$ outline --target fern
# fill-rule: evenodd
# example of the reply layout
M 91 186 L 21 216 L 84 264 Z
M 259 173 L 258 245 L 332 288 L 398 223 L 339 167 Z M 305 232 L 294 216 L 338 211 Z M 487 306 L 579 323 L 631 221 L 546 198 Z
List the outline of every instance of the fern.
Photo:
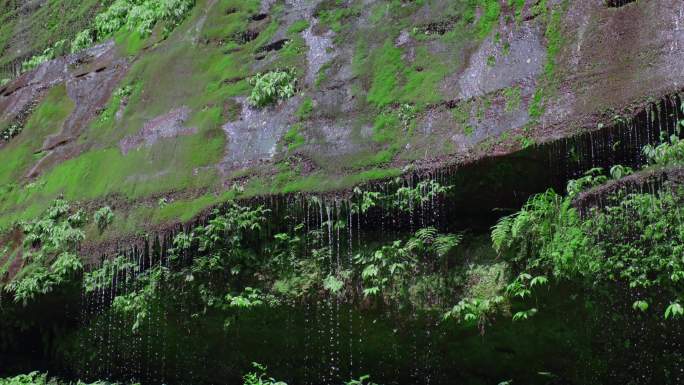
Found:
M 256 107 L 263 107 L 269 104 L 277 103 L 277 101 L 287 99 L 295 95 L 297 84 L 297 79 L 294 70 L 279 70 L 273 71 L 263 74 L 257 74 L 248 80 L 253 88 L 248 100 L 250 104 Z
M 507 216 L 500 218 L 496 224 L 492 227 L 491 232 L 491 238 L 493 246 L 496 252 L 500 254 L 510 245 L 511 231 L 512 224 L 515 219 L 515 215 L 511 216 Z

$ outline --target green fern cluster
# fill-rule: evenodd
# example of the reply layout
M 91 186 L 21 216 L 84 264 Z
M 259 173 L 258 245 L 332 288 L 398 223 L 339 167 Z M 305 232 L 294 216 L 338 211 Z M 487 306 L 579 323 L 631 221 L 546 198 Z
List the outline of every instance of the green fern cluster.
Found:
M 363 284 L 363 295 L 368 296 L 381 296 L 386 300 L 395 300 L 406 299 L 410 294 L 412 286 L 416 284 L 416 277 L 422 274 L 429 274 L 436 268 L 442 267 L 449 253 L 459 245 L 463 236 L 459 234 L 440 234 L 435 228 L 429 227 L 418 230 L 410 239 L 405 241 L 397 240 L 370 253 L 362 253 L 355 256 L 355 264 L 360 267 Z
M 255 74 L 249 81 L 253 88 L 248 100 L 250 104 L 256 107 L 263 107 L 294 96 L 296 92 L 297 82 L 297 78 L 294 70 L 277 70 L 261 74 Z
M 22 72 L 27 72 L 32 70 L 36 68 L 42 64 L 48 61 L 53 59 L 58 56 L 65 53 L 66 45 L 66 40 L 57 41 L 52 47 L 46 48 L 42 53 L 33 56 L 22 63 L 21 68 Z
M 130 31 L 136 31 L 144 36 L 149 34 L 158 22 L 164 22 L 167 31 L 179 24 L 194 5 L 194 0 L 115 0 L 113 4 L 104 12 L 96 16 L 95 23 L 95 30 L 99 39 L 109 36 L 124 28 Z
M 660 144 L 656 146 L 648 145 L 643 148 L 643 153 L 651 165 L 661 166 L 680 165 L 684 164 L 684 139 L 680 139 L 677 135 L 671 135 L 668 141 L 664 141 Z M 684 126 L 684 120 L 679 124 Z
M 96 211 L 94 214 L 94 220 L 97 225 L 100 232 L 104 231 L 108 225 L 112 223 L 114 216 L 112 209 L 108 206 L 104 206 Z
M 174 238 L 169 267 L 157 264 L 143 272 L 122 260 L 109 263 L 86 275 L 86 289 L 98 289 L 99 283 L 112 284 L 108 278 L 118 271 L 131 271 L 135 278 L 134 286 L 127 293 L 116 296 L 112 306 L 114 311 L 131 315 L 134 320 L 132 326 L 133 332 L 138 330 L 163 293 L 167 294 L 181 287 L 192 286 L 191 294 L 196 296 L 192 301 L 203 305 L 202 312 L 212 309 L 223 311 L 230 315 L 232 311 L 265 305 L 272 305 L 276 303 L 276 298 L 250 286 L 253 272 L 262 270 L 266 264 L 265 257 L 247 243 L 251 233 L 258 236 L 265 219 L 266 209 L 258 207 L 252 209 L 233 204 L 221 215 L 217 210 L 205 226 L 199 226 L 189 233 L 181 233 Z
M 80 381 L 75 382 L 69 381 L 63 381 L 54 377 L 49 377 L 47 373 L 42 373 L 35 371 L 28 374 L 23 374 L 12 377 L 4 378 L 0 378 L 0 385 L 116 385 L 118 384 L 104 381 L 98 381 L 91 383 L 87 383 Z
M 684 299 L 681 283 L 684 279 L 684 262 L 680 256 L 684 242 L 684 211 L 681 202 L 684 197 L 684 190 L 680 187 L 670 187 L 653 194 L 618 192 L 609 197 L 607 205 L 582 216 L 573 205 L 573 194 L 563 197 L 551 191 L 532 197 L 521 211 L 511 216 L 502 218 L 492 230 L 492 241 L 497 252 L 518 267 L 519 274 L 507 289 L 509 295 L 523 300 L 534 295 L 534 288 L 545 285 L 551 276 L 556 281 L 584 282 L 589 287 L 601 285 L 607 288 L 621 287 L 620 283 L 641 297 L 634 305 L 635 310 L 645 311 L 650 308 L 660 309 L 667 319 L 682 316 L 681 305 Z M 671 299 L 669 305 L 661 300 L 664 294 Z
M 142 36 L 148 36 L 159 23 L 164 25 L 163 33 L 167 35 L 179 24 L 183 21 L 195 4 L 195 0 L 115 0 L 106 10 L 95 17 L 94 25 L 77 33 L 70 45 L 68 47 L 66 40 L 60 40 L 51 47 L 45 49 L 43 53 L 34 56 L 22 63 L 22 72 L 31 71 L 43 63 L 70 52 L 76 53 L 88 48 L 94 43 L 110 37 L 119 31 L 124 29 L 137 32 Z
M 25 266 L 17 277 L 4 288 L 13 294 L 15 301 L 26 304 L 40 294 L 45 294 L 51 292 L 61 285 L 71 281 L 76 273 L 82 269 L 82 263 L 76 252 L 80 243 L 86 236 L 81 228 L 85 222 L 85 215 L 81 210 L 70 215 L 70 207 L 65 200 L 56 200 L 45 213 L 44 217 L 33 222 L 23 224 L 22 229 L 24 233 L 24 251 L 23 258 Z

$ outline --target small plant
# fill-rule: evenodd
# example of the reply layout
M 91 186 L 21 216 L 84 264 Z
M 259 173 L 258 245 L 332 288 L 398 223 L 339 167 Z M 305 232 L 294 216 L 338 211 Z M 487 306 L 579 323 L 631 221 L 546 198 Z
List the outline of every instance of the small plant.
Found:
M 645 146 L 642 151 L 648 160 L 650 164 L 661 166 L 680 164 L 684 163 L 684 139 L 680 139 L 677 135 L 671 135 L 668 141 L 663 140 L 663 143 L 656 146 L 648 145 Z
M 263 107 L 267 105 L 275 103 L 279 100 L 287 99 L 295 95 L 297 79 L 294 70 L 290 69 L 285 71 L 278 70 L 269 72 L 264 74 L 258 74 L 248 80 L 253 87 L 252 92 L 247 101 L 255 107 Z
M 36 68 L 42 64 L 53 59 L 57 56 L 56 52 L 62 51 L 66 42 L 65 40 L 60 40 L 51 47 L 45 49 L 42 54 L 35 55 L 22 63 L 21 68 L 22 72 L 27 72 L 32 70 Z
M 163 197 L 158 199 L 158 207 L 161 209 L 165 208 L 168 204 L 168 202 L 167 198 Z
M 402 123 L 406 129 L 410 124 L 416 117 L 417 113 L 417 108 L 410 104 L 402 104 L 399 110 L 399 119 Z
M 0 132 L 0 139 L 1 139 L 7 142 L 16 136 L 20 134 L 23 128 L 19 125 L 17 124 L 13 124 L 11 125 Z
M 370 375 L 364 375 L 357 379 L 353 379 L 349 381 L 345 382 L 345 385 L 379 385 L 369 380 L 370 379 Z
M 131 86 L 129 85 L 130 86 L 125 86 L 120 88 L 115 91 L 114 96 L 115 97 L 121 100 L 128 99 L 131 95 L 133 90 Z
M 71 45 L 71 53 L 75 53 L 79 52 L 88 48 L 92 45 L 94 41 L 92 33 L 90 29 L 85 29 L 77 34 L 74 39 Z
M 680 304 L 676 302 L 672 302 L 667 308 L 665 312 L 665 318 L 668 319 L 672 318 L 673 319 L 684 317 L 684 307 Z
M 568 194 L 572 199 L 582 192 L 594 187 L 598 186 L 607 182 L 608 178 L 603 173 L 603 168 L 592 168 L 584 173 L 582 177 L 575 180 L 569 181 L 567 185 L 567 190 Z
M 611 177 L 615 180 L 617 180 L 629 175 L 633 174 L 633 170 L 629 167 L 624 166 L 620 165 L 616 165 L 612 167 L 611 166 L 610 173 Z
M 533 138 L 526 136 L 521 136 L 517 138 L 519 139 L 518 140 L 522 149 L 526 149 L 535 145 L 535 142 Z
M 272 378 L 267 378 L 266 372 L 267 368 L 265 366 L 255 362 L 252 363 L 254 371 L 247 374 L 243 377 L 244 385 L 288 385 L 281 381 L 277 381 Z
M 2 78 L 4 79 L 0 79 L 0 87 L 2 87 L 8 84 L 11 80 L 10 78 Z
M 97 225 L 100 232 L 104 231 L 109 224 L 113 221 L 114 215 L 112 210 L 109 206 L 105 206 L 96 211 L 94 215 L 94 219 Z

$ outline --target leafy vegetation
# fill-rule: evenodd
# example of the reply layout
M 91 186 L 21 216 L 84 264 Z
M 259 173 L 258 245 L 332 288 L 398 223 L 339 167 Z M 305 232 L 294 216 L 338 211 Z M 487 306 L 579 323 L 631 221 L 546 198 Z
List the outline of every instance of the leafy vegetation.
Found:
M 275 379 L 266 377 L 266 367 L 262 365 L 257 363 L 253 363 L 254 372 L 247 373 L 244 377 L 244 381 L 243 385 L 288 385 L 285 383 L 280 381 L 276 381 Z
M 249 103 L 256 107 L 263 107 L 294 96 L 296 91 L 297 79 L 293 70 L 279 70 L 270 72 L 263 74 L 258 74 L 249 79 L 253 87 L 252 91 L 248 99 Z
M 679 138 L 677 135 L 671 135 L 669 140 L 663 141 L 657 146 L 647 145 L 643 148 L 643 153 L 651 165 L 662 166 L 681 165 L 684 161 L 684 140 Z
M 54 377 L 48 377 L 47 373 L 32 372 L 28 374 L 23 374 L 8 378 L 0 378 L 0 385 L 117 385 L 117 384 L 104 381 L 98 381 L 90 383 L 86 383 L 81 381 L 74 382 L 68 381 L 64 381 Z
M 77 33 L 74 37 L 68 51 L 67 40 L 60 40 L 44 50 L 41 54 L 35 55 L 22 63 L 22 72 L 33 70 L 41 64 L 69 52 L 77 53 L 91 46 L 94 42 L 103 40 L 124 29 L 129 32 L 134 32 L 143 37 L 149 35 L 158 24 L 163 25 L 163 32 L 166 36 L 180 23 L 194 6 L 194 0 L 115 0 L 106 10 L 95 17 L 94 25 Z
M 605 182 L 608 178 L 598 174 L 598 170 L 592 170 L 586 176 L 568 185 L 568 195 L 563 197 L 551 191 L 532 197 L 521 211 L 511 216 L 502 218 L 492 231 L 492 239 L 495 249 L 517 267 L 518 275 L 507 289 L 509 295 L 523 299 L 533 296 L 535 287 L 546 285 L 550 276 L 557 282 L 567 281 L 582 282 L 588 287 L 602 287 L 612 293 L 611 287 L 626 287 L 631 294 L 618 292 L 611 295 L 627 297 L 638 296 L 634 304 L 634 309 L 659 311 L 667 318 L 680 317 L 679 307 L 683 298 L 679 283 L 684 274 L 679 245 L 683 227 L 681 203 L 684 192 L 681 187 L 671 186 L 652 194 L 639 192 L 619 191 L 610 196 L 605 207 L 592 209 L 582 216 L 572 200 L 583 190 Z M 662 301 L 662 297 L 671 298 L 669 304 Z
M 108 225 L 112 223 L 114 216 L 112 209 L 108 206 L 104 206 L 96 211 L 94 214 L 94 220 L 97 225 L 100 232 L 104 231 Z
M 0 132 L 0 139 L 1 139 L 6 142 L 10 141 L 11 139 L 20 134 L 23 129 L 20 125 L 16 124 L 11 124 Z
M 26 304 L 40 294 L 45 294 L 53 291 L 62 285 L 72 281 L 77 273 L 82 269 L 82 264 L 77 253 L 78 246 L 85 237 L 82 227 L 85 221 L 84 213 L 80 211 L 72 213 L 69 205 L 63 200 L 56 200 L 39 220 L 21 225 L 24 235 L 23 247 L 24 251 L 23 260 L 26 265 L 20 274 L 3 289 L 12 293 L 15 301 Z
M 144 36 L 149 34 L 158 23 L 163 23 L 166 34 L 182 21 L 187 13 L 191 10 L 194 5 L 194 0 L 163 0 L 159 1 L 143 0 L 115 0 L 109 8 L 104 12 L 96 16 L 95 21 L 95 29 L 98 40 L 110 36 L 125 27 L 128 31 L 135 31 Z
M 368 254 L 360 254 L 355 257 L 355 263 L 361 268 L 361 277 L 363 281 L 363 296 L 373 296 L 384 295 L 386 300 L 405 300 L 409 298 L 412 284 L 415 284 L 415 277 L 432 273 L 433 268 L 444 272 L 448 254 L 460 243 L 461 236 L 452 234 L 439 234 L 435 228 L 425 228 L 418 230 L 408 241 L 394 241 L 391 245 L 386 245 Z
M 63 53 L 66 44 L 66 40 L 60 40 L 51 47 L 46 48 L 41 54 L 35 55 L 23 62 L 21 68 L 23 73 L 24 72 L 30 71 L 36 68 L 40 65 L 48 61 L 53 59 L 61 53 Z

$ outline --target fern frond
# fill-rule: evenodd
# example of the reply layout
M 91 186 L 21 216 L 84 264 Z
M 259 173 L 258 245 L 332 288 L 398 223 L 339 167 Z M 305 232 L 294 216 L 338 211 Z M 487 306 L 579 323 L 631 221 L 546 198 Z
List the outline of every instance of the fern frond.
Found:
M 491 232 L 491 238 L 495 251 L 500 254 L 510 244 L 511 230 L 512 224 L 516 215 L 512 216 L 507 216 L 503 217 L 492 227 Z

